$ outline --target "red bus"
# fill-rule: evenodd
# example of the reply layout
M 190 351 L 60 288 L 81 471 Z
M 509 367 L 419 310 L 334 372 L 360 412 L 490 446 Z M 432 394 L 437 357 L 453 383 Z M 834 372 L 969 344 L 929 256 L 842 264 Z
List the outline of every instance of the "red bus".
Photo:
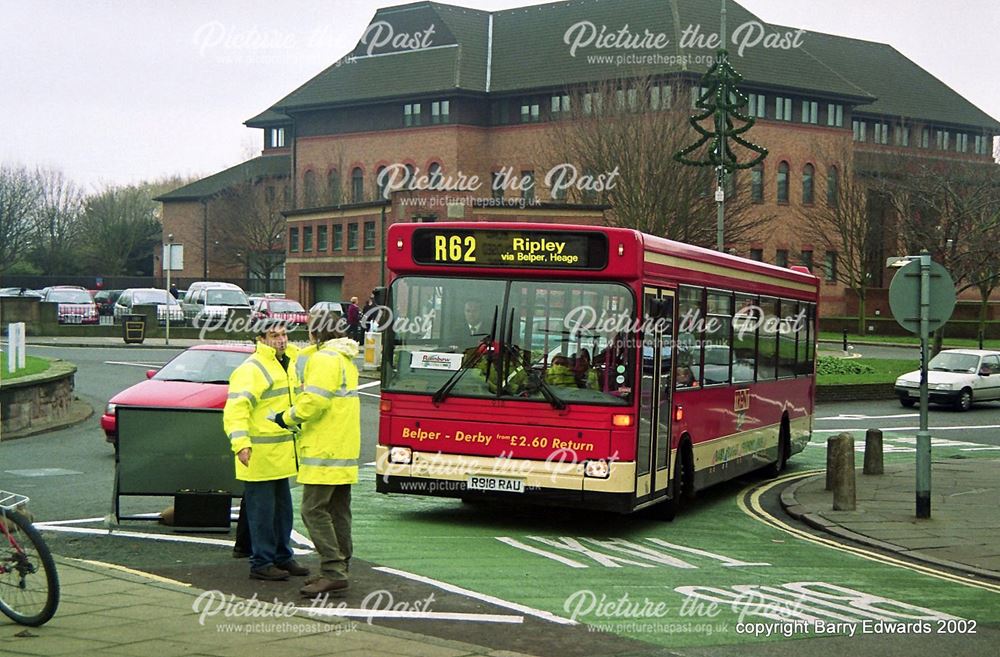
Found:
M 789 456 L 802 450 L 811 437 L 813 410 L 818 279 L 803 268 L 782 268 L 620 228 L 514 223 L 393 224 L 387 233 L 387 265 L 392 276 L 384 322 L 377 490 L 381 492 L 534 502 L 627 512 L 654 505 L 669 519 L 695 491 L 763 467 L 780 473 Z

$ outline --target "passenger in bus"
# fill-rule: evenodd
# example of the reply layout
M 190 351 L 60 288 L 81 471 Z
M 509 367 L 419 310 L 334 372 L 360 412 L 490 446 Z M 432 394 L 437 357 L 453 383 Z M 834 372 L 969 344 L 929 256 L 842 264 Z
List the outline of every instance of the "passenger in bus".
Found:
M 693 387 L 698 385 L 698 382 L 695 378 L 689 366 L 678 366 L 676 377 L 676 387 L 678 388 Z
M 578 388 L 595 390 L 599 390 L 598 374 L 592 367 L 590 355 L 589 351 L 584 347 L 574 356 L 573 365 L 575 383 Z
M 558 355 L 553 358 L 549 367 L 545 373 L 545 380 L 548 385 L 571 388 L 576 388 L 576 376 L 573 367 L 573 362 L 567 357 L 562 355 Z

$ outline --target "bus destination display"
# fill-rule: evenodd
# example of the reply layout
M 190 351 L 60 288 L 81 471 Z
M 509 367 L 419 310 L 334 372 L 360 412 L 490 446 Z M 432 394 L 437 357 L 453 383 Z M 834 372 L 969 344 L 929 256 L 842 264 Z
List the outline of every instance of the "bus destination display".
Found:
M 417 264 L 432 265 L 480 266 L 519 268 L 524 267 L 543 268 L 600 270 L 606 268 L 608 257 L 607 236 L 597 232 L 576 233 L 549 231 L 422 229 L 413 233 L 413 259 Z

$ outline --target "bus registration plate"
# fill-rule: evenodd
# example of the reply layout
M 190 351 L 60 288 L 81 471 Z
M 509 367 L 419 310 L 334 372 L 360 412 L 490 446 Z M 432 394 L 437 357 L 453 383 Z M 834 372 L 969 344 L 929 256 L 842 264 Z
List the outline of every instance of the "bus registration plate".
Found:
M 467 488 L 473 490 L 503 492 L 520 493 L 524 493 L 524 481 L 520 479 L 516 479 L 503 477 L 487 476 L 469 475 L 467 478 Z

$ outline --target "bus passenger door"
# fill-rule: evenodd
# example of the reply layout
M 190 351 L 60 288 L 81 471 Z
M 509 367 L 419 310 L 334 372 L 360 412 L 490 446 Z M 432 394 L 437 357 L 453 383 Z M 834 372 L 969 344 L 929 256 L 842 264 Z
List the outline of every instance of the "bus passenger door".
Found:
M 643 322 L 648 330 L 644 330 L 640 367 L 638 441 L 636 456 L 636 503 L 640 504 L 665 495 L 669 479 L 670 429 L 670 418 L 674 298 L 673 291 L 645 287 L 643 301 Z

